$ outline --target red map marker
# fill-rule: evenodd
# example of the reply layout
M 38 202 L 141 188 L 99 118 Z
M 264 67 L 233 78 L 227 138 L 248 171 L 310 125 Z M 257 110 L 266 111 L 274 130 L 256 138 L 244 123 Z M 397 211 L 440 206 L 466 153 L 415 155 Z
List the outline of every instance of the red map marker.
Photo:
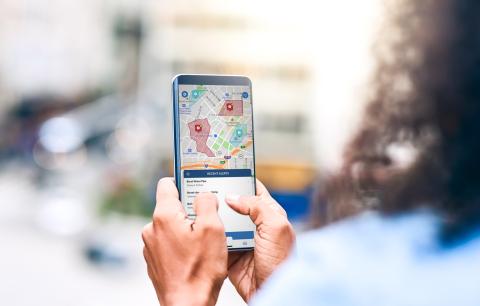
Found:
M 225 102 L 222 107 L 218 115 L 221 116 L 242 116 L 243 114 L 243 106 L 244 102 L 241 100 L 225 100 Z
M 198 119 L 188 123 L 188 127 L 190 132 L 190 136 L 195 142 L 197 151 L 205 154 L 209 157 L 215 157 L 215 155 L 210 149 L 207 145 L 208 140 L 211 127 L 207 119 Z

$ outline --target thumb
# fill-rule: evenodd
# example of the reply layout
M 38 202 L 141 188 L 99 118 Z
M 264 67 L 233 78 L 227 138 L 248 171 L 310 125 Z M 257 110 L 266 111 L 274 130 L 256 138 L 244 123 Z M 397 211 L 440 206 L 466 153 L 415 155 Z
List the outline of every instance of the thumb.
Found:
M 245 215 L 249 215 L 250 208 L 249 205 L 250 200 L 245 197 L 240 197 L 239 195 L 233 194 L 227 194 L 225 198 L 225 202 L 235 211 L 240 214 Z
M 235 211 L 240 214 L 245 215 L 249 215 L 250 208 L 250 204 L 255 201 L 255 196 L 247 197 L 241 197 L 235 194 L 227 194 L 225 198 L 225 202 Z M 269 198 L 271 197 L 267 189 L 260 180 L 256 179 L 256 193 L 258 197 Z
M 280 217 L 286 217 L 286 213 L 281 207 L 274 199 L 269 196 L 248 196 L 226 195 L 225 201 L 233 210 L 240 214 L 244 215 L 248 215 L 254 224 L 258 226 L 267 220 L 273 221 Z

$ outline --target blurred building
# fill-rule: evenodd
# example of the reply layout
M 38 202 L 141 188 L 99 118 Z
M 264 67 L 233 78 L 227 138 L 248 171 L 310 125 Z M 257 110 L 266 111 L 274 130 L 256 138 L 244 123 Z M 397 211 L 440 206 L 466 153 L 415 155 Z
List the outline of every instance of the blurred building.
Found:
M 252 78 L 254 89 L 256 151 L 259 176 L 271 184 L 280 183 L 285 189 L 288 184 L 278 181 L 278 176 L 269 175 L 271 166 L 300 165 L 311 164 L 313 157 L 313 146 L 309 129 L 309 104 L 313 95 L 312 80 L 312 55 L 306 46 L 302 33 L 304 29 L 292 18 L 277 18 L 278 7 L 271 4 L 260 4 L 253 1 L 225 3 L 221 1 L 213 0 L 199 3 L 188 1 L 162 2 L 147 13 L 148 29 L 143 51 L 142 79 L 146 81 L 144 89 L 149 96 L 154 97 L 161 103 L 170 104 L 170 90 L 169 85 L 173 76 L 180 73 L 242 74 Z M 170 131 L 165 136 L 171 135 L 169 120 L 163 130 Z M 167 153 L 172 150 L 168 146 Z

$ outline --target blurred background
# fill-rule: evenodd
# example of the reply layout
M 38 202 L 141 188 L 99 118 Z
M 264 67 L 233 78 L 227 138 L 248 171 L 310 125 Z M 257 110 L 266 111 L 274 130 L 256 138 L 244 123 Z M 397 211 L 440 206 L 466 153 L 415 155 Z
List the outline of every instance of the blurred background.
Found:
M 324 177 L 340 166 L 342 148 L 357 124 L 368 94 L 368 81 L 374 65 L 371 49 L 382 15 L 380 0 L 344 1 L 205 0 L 201 1 L 167 0 L 1 0 L 0 5 L 0 243 L 0 304 L 5 305 L 156 305 L 157 301 L 143 262 L 140 232 L 153 210 L 156 181 L 161 177 L 172 175 L 173 148 L 171 110 L 171 79 L 178 73 L 245 74 L 253 80 L 257 169 L 258 176 L 270 189 L 275 198 L 285 207 L 298 232 L 307 227 L 316 190 Z M 218 305 L 244 305 L 228 282 L 222 290 Z

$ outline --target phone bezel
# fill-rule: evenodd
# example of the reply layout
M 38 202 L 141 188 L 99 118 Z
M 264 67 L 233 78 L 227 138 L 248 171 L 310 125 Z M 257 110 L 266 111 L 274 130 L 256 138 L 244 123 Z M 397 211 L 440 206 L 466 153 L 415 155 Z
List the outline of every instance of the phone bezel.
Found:
M 205 75 L 181 74 L 174 77 L 172 81 L 173 122 L 174 154 L 174 173 L 175 183 L 179 193 L 179 198 L 182 202 L 181 170 L 180 138 L 179 113 L 179 85 L 210 85 L 233 86 L 248 86 L 250 90 L 250 98 L 252 109 L 252 138 L 253 160 L 254 193 L 256 194 L 256 168 L 255 145 L 254 129 L 253 94 L 252 82 L 247 76 L 227 75 Z M 252 249 L 250 248 L 244 248 L 240 249 L 229 249 L 232 250 L 241 250 Z

